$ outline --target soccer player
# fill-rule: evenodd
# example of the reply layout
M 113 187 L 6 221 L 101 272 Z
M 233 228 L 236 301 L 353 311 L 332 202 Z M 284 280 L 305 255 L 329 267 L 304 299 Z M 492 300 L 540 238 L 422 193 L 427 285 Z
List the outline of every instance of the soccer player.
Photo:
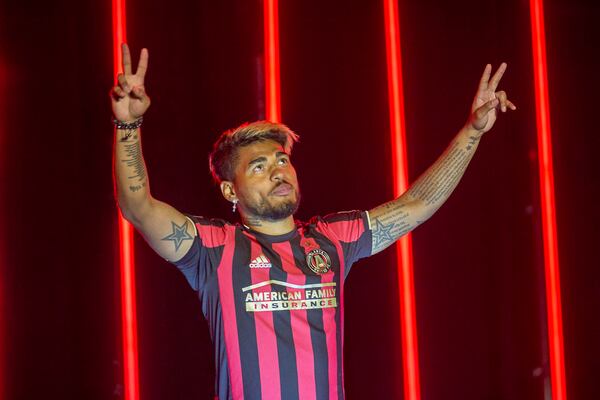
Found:
M 457 185 L 475 152 L 483 134 L 492 128 L 499 112 L 516 109 L 505 92 L 496 90 L 507 65 L 503 63 L 493 75 L 491 64 L 485 67 L 471 109 L 470 116 L 444 153 L 398 198 L 367 211 L 342 212 L 301 222 L 293 219 L 300 200 L 299 184 L 290 156 L 297 137 L 286 125 L 263 121 L 243 125 L 220 135 L 210 156 L 210 168 L 223 196 L 239 214 L 240 223 L 187 215 L 152 197 L 141 146 L 140 123 L 151 102 L 144 89 L 144 78 L 148 65 L 148 51 L 143 48 L 135 74 L 128 46 L 123 44 L 123 71 L 111 93 L 116 132 L 114 166 L 118 204 L 124 217 L 133 224 L 157 253 L 177 266 L 198 295 L 204 316 L 208 321 L 215 352 L 216 372 L 215 392 L 219 399 L 343 399 L 342 345 L 343 329 L 343 284 L 352 264 L 361 258 L 380 252 L 433 215 L 446 200 Z

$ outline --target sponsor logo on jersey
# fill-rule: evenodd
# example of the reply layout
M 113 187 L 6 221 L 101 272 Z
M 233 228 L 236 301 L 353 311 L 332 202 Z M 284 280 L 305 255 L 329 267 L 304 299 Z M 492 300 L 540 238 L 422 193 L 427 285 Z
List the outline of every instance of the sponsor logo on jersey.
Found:
M 272 265 L 269 259 L 263 254 L 262 254 L 250 262 L 249 267 L 252 268 L 270 268 L 273 266 Z
M 332 308 L 337 307 L 336 287 L 336 283 L 332 282 L 316 284 L 298 285 L 276 280 L 265 281 L 243 288 L 242 291 L 246 292 L 245 296 L 246 312 L 252 312 L 285 311 L 315 309 Z M 259 290 L 266 286 L 283 286 L 287 288 L 287 291 Z
M 328 254 L 324 250 L 320 249 L 312 249 L 306 256 L 306 261 L 308 266 L 314 273 L 319 274 L 324 274 L 328 272 L 331 268 L 331 260 Z

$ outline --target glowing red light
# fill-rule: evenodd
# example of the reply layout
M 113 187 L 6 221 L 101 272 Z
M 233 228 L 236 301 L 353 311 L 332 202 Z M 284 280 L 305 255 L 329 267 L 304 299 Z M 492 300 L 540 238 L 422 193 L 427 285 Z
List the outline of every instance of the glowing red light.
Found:
M 133 228 L 119 213 L 118 217 L 119 221 L 121 298 L 122 335 L 123 345 L 124 387 L 125 400 L 139 400 L 138 370 L 137 337 L 136 300 L 135 289 L 135 271 L 133 237 Z M 122 71 L 122 63 L 121 44 L 126 42 L 125 0 L 112 0 L 113 29 L 113 56 L 115 80 L 118 73 Z
M 399 24 L 397 2 L 393 0 L 384 0 L 384 10 L 388 81 L 388 91 L 392 149 L 394 192 L 396 198 L 408 189 L 408 174 L 406 150 L 405 124 Z M 404 382 L 404 400 L 420 400 L 420 395 L 416 315 L 413 276 L 413 268 L 411 234 L 399 239 L 396 247 L 397 251 L 398 274 L 400 305 Z
M 547 74 L 546 50 L 543 5 L 543 0 L 530 0 L 530 9 L 532 36 L 532 44 L 536 106 L 536 116 L 538 143 L 538 152 L 543 232 L 548 329 L 552 393 L 553 400 L 566 400 L 566 380 L 565 376 L 561 302 L 559 265 L 554 188 L 549 98 Z
M 0 281 L 0 399 L 5 398 L 5 353 L 4 332 L 7 320 L 5 315 L 4 289 L 6 261 L 6 249 L 5 223 L 0 228 L 0 274 L 3 278 Z M 5 118 L 4 111 L 6 108 L 6 96 L 3 96 L 7 93 L 6 82 L 6 74 L 5 66 L 0 58 L 0 183 L 4 184 L 5 180 L 5 154 L 1 153 L 5 146 L 5 129 L 4 124 Z M 4 201 L 8 188 L 2 186 L 0 189 L 0 213 L 5 214 L 7 211 Z
M 279 41 L 278 22 L 278 0 L 264 0 L 263 4 L 264 26 L 264 51 L 265 73 L 266 109 L 266 119 L 274 122 L 281 122 L 280 93 Z

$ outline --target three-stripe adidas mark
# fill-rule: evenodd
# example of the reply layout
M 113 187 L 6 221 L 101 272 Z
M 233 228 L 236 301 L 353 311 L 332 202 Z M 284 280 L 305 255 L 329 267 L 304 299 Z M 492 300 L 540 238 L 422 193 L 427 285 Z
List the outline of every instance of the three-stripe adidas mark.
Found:
M 270 260 L 262 254 L 255 259 L 250 262 L 249 267 L 251 268 L 271 268 L 272 266 Z

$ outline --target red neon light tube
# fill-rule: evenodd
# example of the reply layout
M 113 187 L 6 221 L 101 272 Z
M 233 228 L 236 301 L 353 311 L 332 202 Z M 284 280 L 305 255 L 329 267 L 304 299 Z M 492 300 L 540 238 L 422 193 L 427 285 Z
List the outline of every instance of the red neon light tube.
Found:
M 125 400 L 139 400 L 137 337 L 137 331 L 135 281 L 135 271 L 133 237 L 133 228 L 119 213 L 118 217 L 119 223 L 120 255 L 120 268 L 122 335 L 123 344 L 124 388 Z M 126 42 L 125 0 L 112 0 L 113 24 L 113 56 L 115 80 L 118 73 L 122 72 L 122 63 L 121 44 Z
M 408 172 L 406 150 L 405 124 L 399 23 L 397 2 L 393 0 L 384 0 L 384 10 L 388 81 L 388 90 L 392 151 L 394 188 L 394 196 L 398 197 L 408 189 Z M 397 253 L 400 312 L 404 382 L 404 400 L 420 400 L 420 394 L 415 300 L 413 277 L 413 264 L 411 235 L 409 234 L 399 240 L 396 247 Z
M 5 333 L 7 325 L 7 321 L 5 305 L 5 287 L 7 267 L 6 266 L 7 257 L 6 252 L 6 223 L 0 226 L 0 273 L 2 277 L 0 280 L 0 399 L 6 398 L 6 385 L 5 380 L 10 381 L 7 377 L 5 354 Z M 7 78 L 8 73 L 5 69 L 4 60 L 0 59 L 0 185 L 0 215 L 6 215 L 7 208 L 4 200 L 8 192 L 8 187 L 6 185 L 5 165 L 6 167 L 5 138 L 5 123 L 6 119 L 5 110 L 6 110 Z M 6 217 L 1 220 L 6 221 Z
M 281 122 L 280 91 L 279 52 L 278 11 L 278 0 L 263 0 L 264 29 L 264 49 L 265 71 L 266 110 L 266 119 L 273 122 Z
M 532 46 L 535 88 L 539 170 L 541 198 L 542 222 L 544 251 L 546 295 L 552 394 L 553 400 L 566 400 L 566 382 L 564 362 L 564 353 L 561 302 L 559 265 L 554 186 L 548 86 L 543 1 L 539 0 L 530 0 L 530 9 L 532 36 Z

